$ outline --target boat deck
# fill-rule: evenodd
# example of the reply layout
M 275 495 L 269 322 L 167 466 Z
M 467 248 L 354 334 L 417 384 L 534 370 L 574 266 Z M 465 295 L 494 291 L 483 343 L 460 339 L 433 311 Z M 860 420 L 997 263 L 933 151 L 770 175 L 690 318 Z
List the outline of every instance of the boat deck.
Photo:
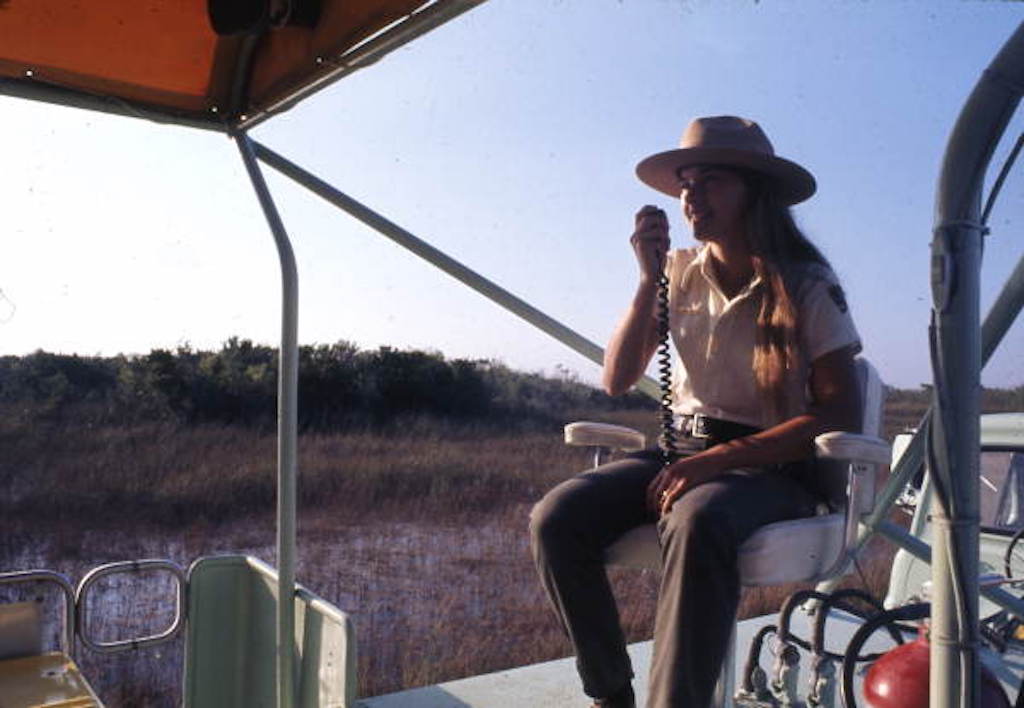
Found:
M 536 664 L 360 700 L 356 708 L 507 708 L 512 707 L 549 708 L 585 708 L 592 704 L 581 691 L 573 657 Z M 988 650 L 982 650 L 982 661 L 998 676 L 1012 703 L 1021 687 L 1021 677 L 1024 673 L 1024 654 L 1011 650 L 1001 657 Z M 638 706 L 645 706 L 647 697 L 647 678 L 653 644 L 648 641 L 629 645 L 629 651 L 636 675 L 634 682 Z M 737 629 L 736 676 L 742 671 L 751 639 L 762 626 L 776 623 L 777 615 L 768 615 L 741 621 Z M 859 626 L 858 622 L 846 615 L 835 613 L 828 623 L 828 648 L 833 651 L 842 652 Z M 792 630 L 800 637 L 810 637 L 811 618 L 802 611 L 793 615 Z M 882 632 L 876 632 L 865 648 L 869 651 L 884 651 L 892 646 L 891 640 Z M 800 685 L 802 690 L 807 681 L 807 667 L 809 663 L 805 654 L 801 667 Z M 770 668 L 771 657 L 767 644 L 762 654 L 762 667 Z M 839 701 L 838 686 L 835 700 Z
M 453 681 L 360 700 L 357 708 L 506 708 L 510 707 L 551 708 L 584 708 L 592 704 L 582 692 L 576 672 L 574 658 L 562 659 Z M 629 645 L 629 651 L 636 676 L 634 683 L 638 706 L 646 705 L 647 677 L 653 643 L 648 641 Z M 737 631 L 736 672 L 742 671 L 750 641 L 761 626 L 776 622 L 776 615 L 747 619 L 739 624 Z M 828 623 L 830 649 L 841 651 L 860 625 L 843 615 Z M 798 611 L 793 618 L 793 631 L 800 637 L 809 637 L 810 617 Z M 872 645 L 884 650 L 887 640 L 882 634 L 876 633 Z M 767 645 L 762 656 L 762 666 L 769 667 L 771 659 Z M 801 676 L 801 687 L 806 679 Z

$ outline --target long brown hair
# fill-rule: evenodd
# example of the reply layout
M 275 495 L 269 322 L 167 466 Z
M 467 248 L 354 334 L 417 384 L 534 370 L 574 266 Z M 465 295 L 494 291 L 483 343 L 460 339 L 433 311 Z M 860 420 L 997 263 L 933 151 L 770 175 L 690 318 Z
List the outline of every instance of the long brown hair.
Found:
M 753 371 L 758 390 L 773 419 L 782 416 L 792 402 L 786 400 L 786 374 L 796 367 L 798 359 L 798 325 L 795 298 L 802 269 L 793 268 L 801 264 L 814 263 L 830 268 L 828 261 L 801 231 L 795 222 L 788 206 L 780 200 L 764 178 L 747 173 L 744 177 L 750 193 L 747 211 L 747 235 L 754 271 L 765 284 L 756 323 L 757 327 L 753 364 Z

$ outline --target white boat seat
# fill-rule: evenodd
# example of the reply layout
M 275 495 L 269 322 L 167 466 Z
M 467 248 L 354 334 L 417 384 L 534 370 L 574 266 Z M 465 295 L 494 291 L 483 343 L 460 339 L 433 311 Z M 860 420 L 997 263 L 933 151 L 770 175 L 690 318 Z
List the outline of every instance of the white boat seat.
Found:
M 846 551 L 848 518 L 845 511 L 768 524 L 760 529 L 740 547 L 738 560 L 741 582 L 749 587 L 815 580 L 827 576 Z M 638 527 L 626 533 L 606 550 L 606 560 L 609 565 L 647 569 L 660 569 L 660 550 L 655 526 L 651 524 Z M 831 444 L 846 454 L 855 449 L 850 443 L 858 445 L 863 456 L 877 462 L 858 474 L 857 490 L 862 497 L 857 517 L 871 510 L 873 474 L 880 455 L 888 459 L 888 445 L 874 437 L 829 432 L 819 444 Z
M 791 582 L 794 576 L 806 576 L 805 579 L 818 575 L 842 552 L 844 537 L 844 514 L 833 513 L 798 520 L 773 523 L 761 528 L 741 548 L 738 560 L 741 578 L 744 585 L 770 585 Z M 606 551 L 607 565 L 645 569 L 660 568 L 660 552 L 655 525 L 644 525 L 627 532 Z
M 862 434 L 828 432 L 815 438 L 816 476 L 829 511 L 816 516 L 772 523 L 757 530 L 738 550 L 738 565 L 741 584 L 748 587 L 823 580 L 845 572 L 856 544 L 859 519 L 873 509 L 877 469 L 890 461 L 890 445 L 878 437 L 881 426 L 883 398 L 882 383 L 874 367 L 864 358 L 855 361 L 863 402 Z M 630 530 L 605 550 L 605 558 L 608 565 L 661 570 L 660 551 L 655 524 L 649 524 Z M 602 438 L 600 424 L 582 422 L 566 425 L 566 443 L 595 447 L 595 465 L 602 462 L 605 450 L 631 451 L 639 448 L 619 446 L 620 439 L 634 444 L 640 433 L 632 431 L 633 437 L 619 429 Z M 714 701 L 716 708 L 732 707 L 734 648 L 731 640 L 728 653 L 723 665 Z
M 856 541 L 859 518 L 873 509 L 875 476 L 878 466 L 889 463 L 890 445 L 877 437 L 881 421 L 882 385 L 875 368 L 864 359 L 857 359 L 856 366 L 863 397 L 863 434 L 832 432 L 818 436 L 815 441 L 818 472 L 832 507 L 839 510 L 813 517 L 779 522 L 763 526 L 741 546 L 738 559 L 741 583 L 747 587 L 820 580 L 841 572 L 847 564 L 849 553 Z M 606 550 L 606 561 L 610 565 L 660 570 L 660 550 L 655 526 L 651 524 L 630 530 Z M 627 451 L 635 450 L 639 432 L 618 426 L 577 421 L 566 426 L 566 441 L 571 444 Z M 631 447 L 619 446 L 623 440 Z

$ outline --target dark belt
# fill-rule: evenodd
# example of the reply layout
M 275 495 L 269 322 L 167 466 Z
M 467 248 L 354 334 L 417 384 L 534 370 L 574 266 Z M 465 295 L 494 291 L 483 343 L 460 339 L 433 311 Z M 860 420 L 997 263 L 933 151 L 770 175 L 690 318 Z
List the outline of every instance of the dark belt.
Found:
M 722 419 L 715 418 L 697 413 L 699 414 L 685 414 L 680 417 L 682 423 L 680 431 L 683 436 L 697 440 L 703 440 L 706 448 L 760 432 L 761 428 Z

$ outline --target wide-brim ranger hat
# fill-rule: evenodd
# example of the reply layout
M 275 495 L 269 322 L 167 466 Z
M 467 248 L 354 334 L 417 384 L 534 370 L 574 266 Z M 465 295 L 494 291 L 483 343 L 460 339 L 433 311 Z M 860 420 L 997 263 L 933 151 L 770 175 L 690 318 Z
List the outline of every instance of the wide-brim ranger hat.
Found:
M 681 138 L 679 148 L 651 155 L 637 164 L 636 172 L 641 181 L 657 190 L 677 198 L 680 192 L 679 170 L 697 165 L 714 165 L 740 168 L 760 173 L 770 178 L 773 189 L 785 203 L 791 205 L 805 200 L 816 192 L 816 181 L 810 172 L 794 162 L 776 156 L 772 144 L 758 124 L 753 121 L 733 116 L 714 116 L 695 119 L 688 125 Z

